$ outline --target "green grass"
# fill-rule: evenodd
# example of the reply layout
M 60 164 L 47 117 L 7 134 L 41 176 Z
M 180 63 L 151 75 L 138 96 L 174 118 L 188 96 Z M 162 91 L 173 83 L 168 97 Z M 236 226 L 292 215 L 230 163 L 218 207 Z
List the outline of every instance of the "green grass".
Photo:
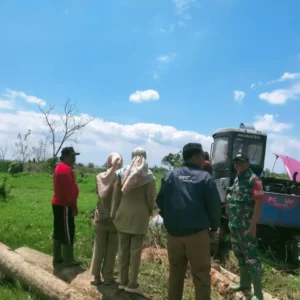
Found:
M 6 202 L 0 200 L 0 230 L 1 242 L 9 246 L 14 249 L 19 247 L 26 246 L 51 255 L 52 247 L 52 224 L 53 220 L 51 202 L 52 192 L 52 176 L 48 174 L 38 173 L 23 173 L 13 177 L 9 176 L 8 183 L 11 187 L 11 191 Z M 76 254 L 84 263 L 85 267 L 89 267 L 93 247 L 94 233 L 92 225 L 92 220 L 89 216 L 91 212 L 95 207 L 97 200 L 95 192 L 95 175 L 91 174 L 84 177 L 78 176 L 77 179 L 79 185 L 80 193 L 78 201 L 79 213 L 76 219 L 76 235 L 75 250 Z M 167 291 L 168 266 L 164 264 L 160 264 L 155 262 L 143 262 L 141 266 L 140 281 L 146 293 L 150 295 L 155 299 L 165 299 Z M 17 282 L 8 282 L 2 278 L 0 282 L 0 299 L 6 300 L 25 299 L 39 299 L 35 295 L 23 290 Z M 192 299 L 194 294 L 193 286 L 190 277 L 186 284 L 184 299 Z M 159 189 L 162 174 L 156 173 L 157 181 L 157 189 Z M 6 175 L 0 172 L 0 184 Z M 152 243 L 151 238 L 148 242 Z

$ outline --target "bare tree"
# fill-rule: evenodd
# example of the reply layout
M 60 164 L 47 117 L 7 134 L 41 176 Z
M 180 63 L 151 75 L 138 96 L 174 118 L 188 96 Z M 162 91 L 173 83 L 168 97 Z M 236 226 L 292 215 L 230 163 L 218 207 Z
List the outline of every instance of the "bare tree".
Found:
M 6 140 L 5 145 L 6 146 L 0 147 L 0 159 L 5 160 L 5 157 L 7 153 L 7 142 Z
M 48 141 L 47 138 L 43 139 L 41 138 L 39 141 L 38 146 L 34 147 L 33 148 L 33 155 L 34 155 L 37 162 L 41 162 L 46 160 L 47 156 L 47 145 Z
M 16 149 L 17 147 L 15 157 L 16 155 L 17 159 L 23 163 L 25 163 L 32 156 L 33 152 L 32 148 L 30 145 L 29 141 L 29 137 L 31 133 L 31 132 L 30 128 L 27 133 L 22 136 L 22 135 L 20 132 L 17 137 L 18 141 L 18 142 L 15 143 Z
M 76 143 L 79 132 L 87 125 L 92 121 L 91 117 L 86 118 L 77 116 L 76 114 L 77 112 L 76 106 L 72 104 L 70 100 L 67 100 L 64 105 L 64 113 L 58 116 L 60 118 L 53 116 L 53 111 L 56 106 L 49 105 L 48 109 L 43 109 L 41 105 L 38 106 L 43 115 L 46 124 L 49 130 L 48 140 L 52 147 L 52 153 L 53 157 L 58 155 L 63 146 L 66 141 L 71 141 Z

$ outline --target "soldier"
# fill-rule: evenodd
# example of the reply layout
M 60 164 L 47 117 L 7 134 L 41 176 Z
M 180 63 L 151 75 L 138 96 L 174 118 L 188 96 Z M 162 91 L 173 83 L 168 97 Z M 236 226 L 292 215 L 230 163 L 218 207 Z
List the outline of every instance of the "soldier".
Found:
M 253 283 L 254 289 L 254 294 L 251 300 L 263 300 L 261 277 L 261 263 L 258 257 L 258 247 L 256 237 L 256 225 L 260 217 L 263 204 L 264 194 L 261 179 L 256 176 L 250 168 L 249 159 L 247 155 L 239 152 L 234 159 L 234 166 L 237 172 L 237 175 L 228 195 L 229 205 L 229 225 L 231 233 L 231 241 L 233 250 L 238 260 L 240 271 L 240 285 L 230 287 L 231 291 L 242 291 L 247 293 L 251 293 L 251 282 Z

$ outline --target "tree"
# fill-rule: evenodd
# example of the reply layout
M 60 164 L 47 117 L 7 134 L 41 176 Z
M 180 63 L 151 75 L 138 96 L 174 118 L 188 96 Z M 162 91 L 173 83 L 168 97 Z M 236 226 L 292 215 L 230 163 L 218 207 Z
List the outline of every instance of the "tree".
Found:
M 23 164 L 32 156 L 33 152 L 32 148 L 30 145 L 29 141 L 29 137 L 31 133 L 31 130 L 29 129 L 26 134 L 22 135 L 20 132 L 17 137 L 18 141 L 18 142 L 15 143 L 16 149 L 16 153 L 15 155 L 19 161 L 21 161 Z
M 90 162 L 91 163 L 88 163 L 87 167 L 90 168 L 94 168 L 95 167 L 94 163 Z
M 34 147 L 33 148 L 33 154 L 35 157 L 35 159 L 37 162 L 41 162 L 46 160 L 47 156 L 47 142 L 48 142 L 47 138 L 45 139 L 40 138 L 38 146 Z
M 7 151 L 7 140 L 5 143 L 5 146 L 1 147 L 3 146 L 0 146 L 0 159 L 5 160 L 5 158 Z
M 49 105 L 48 109 L 43 109 L 41 105 L 42 104 L 38 104 L 39 108 L 43 115 L 46 126 L 48 127 L 49 133 L 47 136 L 48 140 L 52 147 L 52 156 L 54 157 L 58 156 L 59 151 L 61 150 L 66 141 L 77 142 L 77 134 L 92 121 L 92 117 L 80 117 L 76 115 L 77 111 L 76 106 L 72 104 L 70 100 L 67 100 L 64 105 L 64 112 L 58 117 L 52 114 L 55 106 Z
M 181 151 L 177 153 L 170 153 L 164 157 L 163 158 L 161 162 L 164 166 L 165 165 L 169 167 L 169 169 L 177 167 L 181 165 L 183 161 L 182 162 L 182 158 Z

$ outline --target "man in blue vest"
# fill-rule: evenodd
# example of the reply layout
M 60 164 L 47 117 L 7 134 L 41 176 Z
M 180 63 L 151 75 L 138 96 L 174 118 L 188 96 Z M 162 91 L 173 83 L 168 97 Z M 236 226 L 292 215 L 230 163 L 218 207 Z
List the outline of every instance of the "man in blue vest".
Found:
M 219 226 L 221 214 L 221 204 L 220 197 L 215 182 L 209 173 L 203 170 L 204 154 L 201 144 L 195 143 L 189 143 L 183 147 L 183 153 L 184 164 L 180 167 L 174 169 L 168 172 L 161 181 L 161 187 L 156 200 L 161 215 L 164 221 L 164 225 L 168 233 L 167 247 L 170 266 L 169 278 L 168 299 L 173 300 L 181 300 L 183 295 L 184 280 L 188 262 L 190 263 L 195 289 L 195 300 L 211 300 L 210 272 L 211 265 L 210 246 L 210 238 L 214 239 Z

